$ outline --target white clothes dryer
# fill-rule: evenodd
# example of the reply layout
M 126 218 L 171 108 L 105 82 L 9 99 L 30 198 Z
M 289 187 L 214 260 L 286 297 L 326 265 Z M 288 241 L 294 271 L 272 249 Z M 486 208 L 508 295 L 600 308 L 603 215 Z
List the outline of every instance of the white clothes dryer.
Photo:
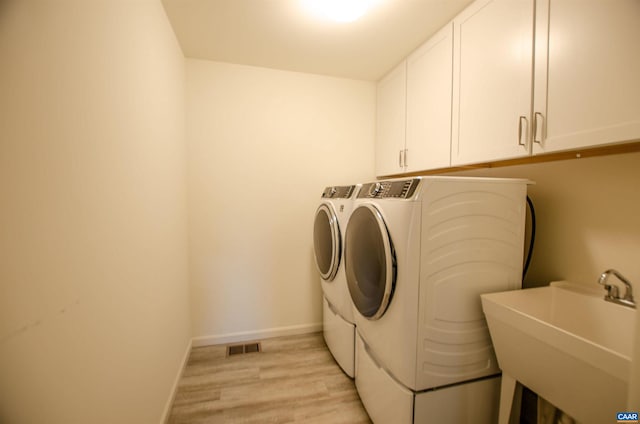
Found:
M 315 214 L 313 233 L 315 261 L 320 274 L 320 279 L 323 291 L 323 333 L 325 341 L 336 361 L 348 376 L 354 378 L 355 344 L 355 330 L 353 306 L 348 290 L 344 272 L 343 259 L 344 233 L 352 208 L 353 201 L 358 189 L 358 185 L 327 187 L 322 194 L 321 202 Z
M 354 319 L 357 327 L 356 362 L 356 386 L 365 407 L 375 424 L 394 423 L 492 423 L 497 419 L 499 392 L 499 371 L 480 301 L 480 294 L 521 288 L 525 227 L 527 180 L 433 176 L 427 177 L 376 182 L 362 185 L 354 204 L 345 237 L 345 268 L 349 291 L 355 308 Z

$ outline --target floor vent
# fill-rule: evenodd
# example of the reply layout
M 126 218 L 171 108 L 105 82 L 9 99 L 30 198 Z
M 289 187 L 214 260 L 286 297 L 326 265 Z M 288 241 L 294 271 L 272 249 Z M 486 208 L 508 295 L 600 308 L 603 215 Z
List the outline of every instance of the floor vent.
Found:
M 247 353 L 257 353 L 262 352 L 261 343 L 259 342 L 252 342 L 252 343 L 232 345 L 227 346 L 226 356 L 228 357 L 234 355 L 242 354 Z

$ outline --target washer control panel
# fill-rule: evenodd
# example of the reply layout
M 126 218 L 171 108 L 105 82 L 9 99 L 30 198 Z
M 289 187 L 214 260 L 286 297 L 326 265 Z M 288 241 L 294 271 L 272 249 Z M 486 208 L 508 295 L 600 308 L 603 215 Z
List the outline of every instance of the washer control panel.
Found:
M 350 198 L 353 194 L 355 190 L 355 184 L 350 186 L 334 186 L 326 187 L 323 192 L 321 197 L 324 198 L 346 198 L 344 199 Z
M 384 181 L 375 182 L 364 184 L 358 194 L 357 198 L 391 198 L 408 199 L 413 195 L 421 179 L 416 179 Z

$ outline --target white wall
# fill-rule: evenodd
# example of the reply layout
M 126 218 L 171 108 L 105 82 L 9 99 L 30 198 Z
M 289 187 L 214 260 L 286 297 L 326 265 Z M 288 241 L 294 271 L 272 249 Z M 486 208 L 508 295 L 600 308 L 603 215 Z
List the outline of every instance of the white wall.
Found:
M 581 159 L 460 172 L 461 175 L 529 178 L 536 183 L 527 190 L 535 205 L 537 218 L 537 234 L 531 267 L 525 281 L 525 286 L 540 286 L 556 280 L 567 280 L 596 287 L 599 275 L 608 268 L 615 268 L 640 288 L 640 263 L 639 256 L 640 236 L 640 223 L 638 212 L 640 208 L 640 153 L 633 153 Z
M 12 0 L 0 2 L 0 255 L 0 421 L 4 423 L 159 423 L 189 342 L 186 187 L 184 120 L 184 61 L 159 0 Z
M 211 343 L 316 328 L 321 324 L 321 289 L 313 258 L 312 223 L 322 190 L 327 185 L 351 184 L 373 179 L 374 151 L 375 87 L 373 83 L 291 72 L 188 59 L 187 64 L 187 128 L 189 166 L 190 269 L 193 331 L 198 343 Z

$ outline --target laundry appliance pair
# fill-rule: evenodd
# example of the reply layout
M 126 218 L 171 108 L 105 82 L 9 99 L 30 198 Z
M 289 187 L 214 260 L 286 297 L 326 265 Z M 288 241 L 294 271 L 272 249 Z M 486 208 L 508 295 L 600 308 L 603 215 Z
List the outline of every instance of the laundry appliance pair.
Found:
M 366 410 L 375 424 L 452 423 L 492 423 L 497 421 L 500 375 L 480 301 L 480 294 L 521 288 L 526 209 L 527 180 L 433 176 L 429 177 L 389 180 L 362 184 L 352 202 L 348 222 L 343 232 L 343 263 L 355 327 L 355 384 Z

